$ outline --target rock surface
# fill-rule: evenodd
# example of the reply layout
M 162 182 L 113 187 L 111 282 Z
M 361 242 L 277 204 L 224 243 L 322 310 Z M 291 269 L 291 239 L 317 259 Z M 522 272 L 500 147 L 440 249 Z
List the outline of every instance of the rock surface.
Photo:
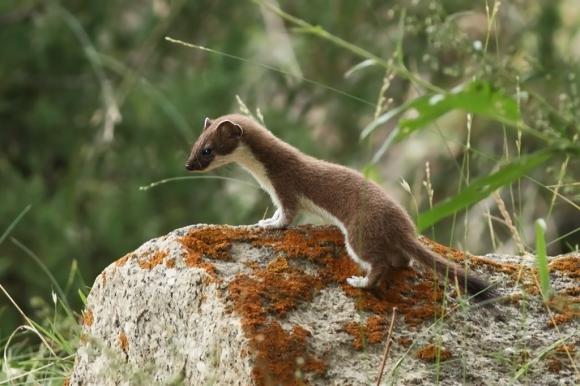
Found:
M 550 258 L 552 284 L 557 294 L 548 306 L 539 300 L 533 258 L 496 256 L 476 257 L 424 240 L 427 246 L 461 264 L 466 264 L 491 281 L 499 282 L 499 292 L 510 299 L 490 308 L 473 306 L 457 295 L 452 286 L 442 283 L 426 272 L 418 273 L 410 269 L 400 270 L 390 288 L 372 293 L 349 287 L 344 280 L 358 271 L 345 253 L 341 234 L 336 228 L 303 226 L 281 231 L 271 231 L 248 227 L 211 226 L 200 225 L 180 229 L 146 243 L 109 266 L 95 279 L 82 320 L 83 331 L 70 384 L 99 384 L 276 385 L 280 384 L 359 385 L 376 384 L 393 309 L 397 307 L 392 337 L 392 346 L 387 359 L 382 385 L 468 384 L 473 385 L 503 384 L 570 385 L 578 383 L 578 301 L 580 293 L 580 256 L 576 254 Z

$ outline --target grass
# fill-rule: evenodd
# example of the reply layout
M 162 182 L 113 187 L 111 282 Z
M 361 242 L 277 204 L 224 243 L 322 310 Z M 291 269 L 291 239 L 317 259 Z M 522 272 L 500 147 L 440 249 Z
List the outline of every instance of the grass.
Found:
M 0 378 L 0 384 L 63 384 L 65 378 L 69 376 L 74 362 L 74 355 L 76 351 L 80 327 L 75 314 L 68 303 L 64 292 L 49 270 L 36 255 L 17 240 L 11 239 L 15 244 L 26 252 L 37 264 L 53 284 L 57 292 L 52 292 L 52 307 L 39 297 L 37 303 L 39 314 L 44 315 L 43 322 L 39 323 L 30 318 L 15 301 L 1 283 L 0 290 L 20 315 L 26 323 L 16 328 L 8 337 L 0 339 L 2 351 Z M 4 232 L 0 238 L 1 244 L 32 207 L 27 206 L 14 220 Z
M 62 385 L 64 381 L 71 373 L 77 346 L 80 327 L 72 312 L 57 295 L 53 294 L 54 303 L 52 308 L 46 304 L 41 304 L 45 313 L 52 311 L 52 315 L 44 319 L 42 323 L 35 322 L 28 316 L 23 313 L 19 306 L 15 303 L 0 283 L 0 289 L 13 305 L 22 315 L 27 323 L 18 327 L 7 337 L 1 340 L 2 354 L 0 376 L 0 384 L 16 385 L 21 384 L 57 384 Z
M 0 283 L 0 289 L 15 309 L 19 312 L 26 323 L 18 327 L 7 337 L 1 340 L 2 353 L 0 377 L 0 384 L 62 384 L 71 373 L 78 342 L 80 327 L 77 316 L 65 300 L 53 292 L 51 297 L 52 305 L 48 304 L 41 297 L 35 300 L 38 315 L 42 315 L 41 322 L 35 321 L 23 312 L 21 308 Z M 60 287 L 57 292 L 63 292 Z

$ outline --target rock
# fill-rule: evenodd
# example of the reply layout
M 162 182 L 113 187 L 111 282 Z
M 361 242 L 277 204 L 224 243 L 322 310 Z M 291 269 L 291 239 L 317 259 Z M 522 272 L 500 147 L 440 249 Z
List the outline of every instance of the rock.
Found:
M 475 307 L 457 295 L 453 285 L 446 285 L 427 272 L 417 272 L 410 268 L 399 271 L 390 287 L 373 293 L 353 288 L 346 284 L 346 278 L 358 272 L 344 251 L 342 235 L 336 228 L 305 226 L 276 231 L 247 227 L 213 226 L 200 225 L 180 229 L 146 243 L 109 266 L 95 279 L 82 320 L 83 330 L 70 385 L 95 384 L 279 385 L 307 383 L 317 385 L 367 385 L 376 383 L 387 338 L 387 328 L 395 306 L 396 312 L 391 348 L 387 360 L 382 383 L 402 385 L 457 384 L 530 384 L 539 385 L 574 384 L 578 371 L 573 361 L 578 359 L 578 309 L 580 258 L 578 254 L 551 258 L 552 284 L 558 294 L 550 304 L 551 313 L 538 297 L 533 259 L 499 256 L 476 257 L 421 239 L 433 250 L 461 264 L 466 264 L 491 281 L 499 282 L 499 292 L 509 299 L 492 307 Z

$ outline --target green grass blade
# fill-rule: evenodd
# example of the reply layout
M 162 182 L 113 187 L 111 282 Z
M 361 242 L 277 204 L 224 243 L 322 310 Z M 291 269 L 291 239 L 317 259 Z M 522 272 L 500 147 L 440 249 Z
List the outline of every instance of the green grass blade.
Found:
M 66 305 L 64 309 L 68 315 L 72 317 L 72 310 L 68 302 L 65 294 L 60 285 L 54 276 L 38 255 L 37 255 L 25 245 L 15 238 L 11 237 L 11 241 L 20 249 L 34 261 L 46 275 L 49 279 L 52 284 L 60 297 L 62 302 Z
M 259 186 L 251 182 L 239 179 L 228 177 L 213 175 L 203 175 L 205 176 L 197 175 L 192 176 L 181 176 L 168 178 L 153 182 L 147 185 L 140 186 L 139 190 L 145 191 L 151 189 L 160 185 L 176 181 L 198 179 L 207 179 L 222 180 L 238 182 L 255 188 L 259 190 Z
M 552 293 L 552 288 L 551 288 L 548 264 L 546 248 L 545 234 L 546 224 L 543 219 L 538 219 L 535 223 L 536 247 L 536 260 L 540 282 L 541 291 L 544 301 L 548 301 Z
M 27 205 L 18 215 L 7 228 L 4 232 L 0 237 L 0 244 L 3 244 L 2 243 L 11 232 L 18 223 L 27 212 L 31 209 L 31 205 Z
M 497 189 L 516 180 L 545 162 L 554 155 L 554 149 L 546 149 L 511 161 L 492 174 L 474 181 L 467 187 L 455 196 L 448 198 L 437 204 L 431 209 L 419 214 L 417 227 L 419 231 L 423 231 L 430 226 L 462 209 L 466 208 L 480 201 Z
M 345 72 L 344 77 L 347 78 L 351 77 L 354 73 L 369 67 L 374 66 L 378 63 L 373 59 L 367 59 L 355 65 Z
M 386 123 L 396 116 L 402 113 L 411 107 L 412 101 L 403 104 L 395 108 L 391 109 L 380 116 L 364 128 L 360 136 L 361 140 L 363 140 L 369 136 L 372 132 L 380 126 Z
M 78 291 L 79 298 L 80 298 L 84 306 L 86 307 L 87 303 L 88 303 L 87 300 L 85 293 L 79 288 Z

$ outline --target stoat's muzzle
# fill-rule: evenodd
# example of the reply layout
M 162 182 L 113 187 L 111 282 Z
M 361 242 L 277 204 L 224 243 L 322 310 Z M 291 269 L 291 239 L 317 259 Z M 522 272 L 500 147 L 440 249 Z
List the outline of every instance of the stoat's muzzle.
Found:
M 212 155 L 211 157 L 205 156 L 193 156 L 189 158 L 185 164 L 185 168 L 190 171 L 203 171 L 208 168 L 208 167 L 212 162 L 214 158 Z
M 185 168 L 190 171 L 194 171 L 197 170 L 195 163 L 196 162 L 188 161 L 185 164 Z

